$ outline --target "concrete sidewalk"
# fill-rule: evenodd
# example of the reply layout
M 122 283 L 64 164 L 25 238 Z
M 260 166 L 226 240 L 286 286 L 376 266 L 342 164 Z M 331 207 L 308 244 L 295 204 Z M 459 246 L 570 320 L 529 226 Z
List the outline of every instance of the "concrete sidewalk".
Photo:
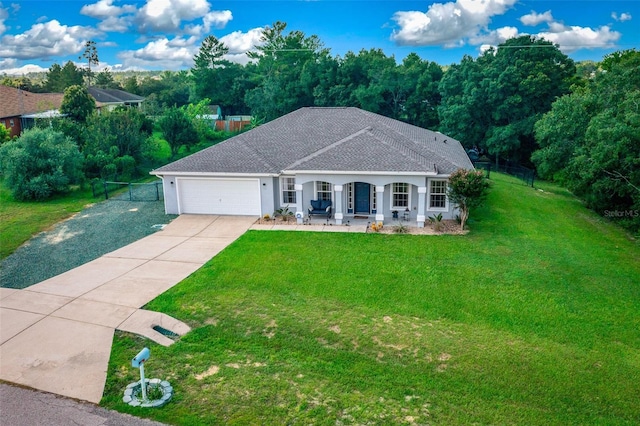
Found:
M 191 274 L 250 228 L 257 218 L 247 217 L 181 215 L 163 230 L 79 267 L 22 290 L 0 288 L 0 379 L 53 393 L 96 403 L 100 401 L 104 388 L 114 329 L 141 334 L 165 345 L 174 342 L 151 328 L 158 325 L 181 335 L 189 331 L 188 325 L 166 315 L 140 309 L 144 305 Z

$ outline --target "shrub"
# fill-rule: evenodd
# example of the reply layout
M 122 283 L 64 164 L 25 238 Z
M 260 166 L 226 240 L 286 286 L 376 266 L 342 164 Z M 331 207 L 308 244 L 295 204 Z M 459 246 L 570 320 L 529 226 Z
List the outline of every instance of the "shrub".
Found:
M 461 230 L 464 230 L 465 224 L 469 216 L 470 210 L 480 205 L 486 196 L 487 191 L 489 187 L 489 183 L 486 179 L 482 170 L 473 170 L 459 169 L 450 175 L 448 189 L 448 197 L 453 203 L 457 204 L 460 211 L 461 226 Z
M 0 147 L 0 171 L 4 174 L 6 184 L 12 191 L 14 197 L 19 200 L 44 200 L 56 194 L 68 191 L 70 185 L 82 181 L 82 165 L 83 159 L 75 142 L 61 133 L 51 129 L 34 129 L 25 131 L 18 139 L 6 143 Z

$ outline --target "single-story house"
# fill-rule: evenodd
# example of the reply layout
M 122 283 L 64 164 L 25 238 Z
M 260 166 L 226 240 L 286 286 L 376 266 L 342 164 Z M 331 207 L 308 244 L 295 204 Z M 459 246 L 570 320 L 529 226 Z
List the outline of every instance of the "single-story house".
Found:
M 300 109 L 201 151 L 152 171 L 163 180 L 166 214 L 210 214 L 262 216 L 284 207 L 296 213 L 299 223 L 305 218 L 313 201 L 320 200 L 331 201 L 331 217 L 338 224 L 351 217 L 366 217 L 376 221 L 405 216 L 421 227 L 429 216 L 441 213 L 444 218 L 455 218 L 456 208 L 447 197 L 448 176 L 458 168 L 474 169 L 460 142 L 445 135 L 353 107 L 328 108 L 308 107 Z
M 0 121 L 10 132 L 10 137 L 19 136 L 23 130 L 33 126 L 35 118 L 60 116 L 58 111 L 62 103 L 63 97 L 63 93 L 33 93 L 20 89 L 4 85 L 0 85 Z
M 97 108 L 100 109 L 112 110 L 118 106 L 139 107 L 145 99 L 143 97 L 118 89 L 105 89 L 92 86 L 87 89 L 90 95 L 95 99 Z

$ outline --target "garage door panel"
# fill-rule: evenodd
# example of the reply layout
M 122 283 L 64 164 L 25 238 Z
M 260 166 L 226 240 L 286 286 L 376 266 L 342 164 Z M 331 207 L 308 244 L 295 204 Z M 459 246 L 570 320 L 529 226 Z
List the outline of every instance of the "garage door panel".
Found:
M 177 180 L 180 209 L 180 213 L 201 214 L 246 215 L 259 216 L 261 212 L 260 203 L 260 187 L 258 179 L 190 179 L 182 178 Z

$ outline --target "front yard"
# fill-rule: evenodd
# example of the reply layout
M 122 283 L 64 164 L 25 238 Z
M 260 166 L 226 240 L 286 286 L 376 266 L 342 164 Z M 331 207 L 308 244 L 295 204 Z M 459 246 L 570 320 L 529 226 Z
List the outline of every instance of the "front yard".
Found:
M 465 236 L 434 236 L 250 231 L 190 277 L 146 306 L 189 323 L 194 330 L 168 349 L 123 332 L 115 335 L 103 406 L 177 425 L 248 424 L 460 424 L 637 424 L 640 420 L 640 247 L 623 232 L 583 208 L 577 200 L 561 188 L 542 184 L 543 191 L 532 189 L 509 177 L 492 173 L 494 184 L 485 206 L 472 215 L 471 232 Z M 174 399 L 164 408 L 148 411 L 129 407 L 121 402 L 125 385 L 138 379 L 138 371 L 130 366 L 131 358 L 145 345 L 152 349 L 146 375 L 169 380 L 175 389 Z

